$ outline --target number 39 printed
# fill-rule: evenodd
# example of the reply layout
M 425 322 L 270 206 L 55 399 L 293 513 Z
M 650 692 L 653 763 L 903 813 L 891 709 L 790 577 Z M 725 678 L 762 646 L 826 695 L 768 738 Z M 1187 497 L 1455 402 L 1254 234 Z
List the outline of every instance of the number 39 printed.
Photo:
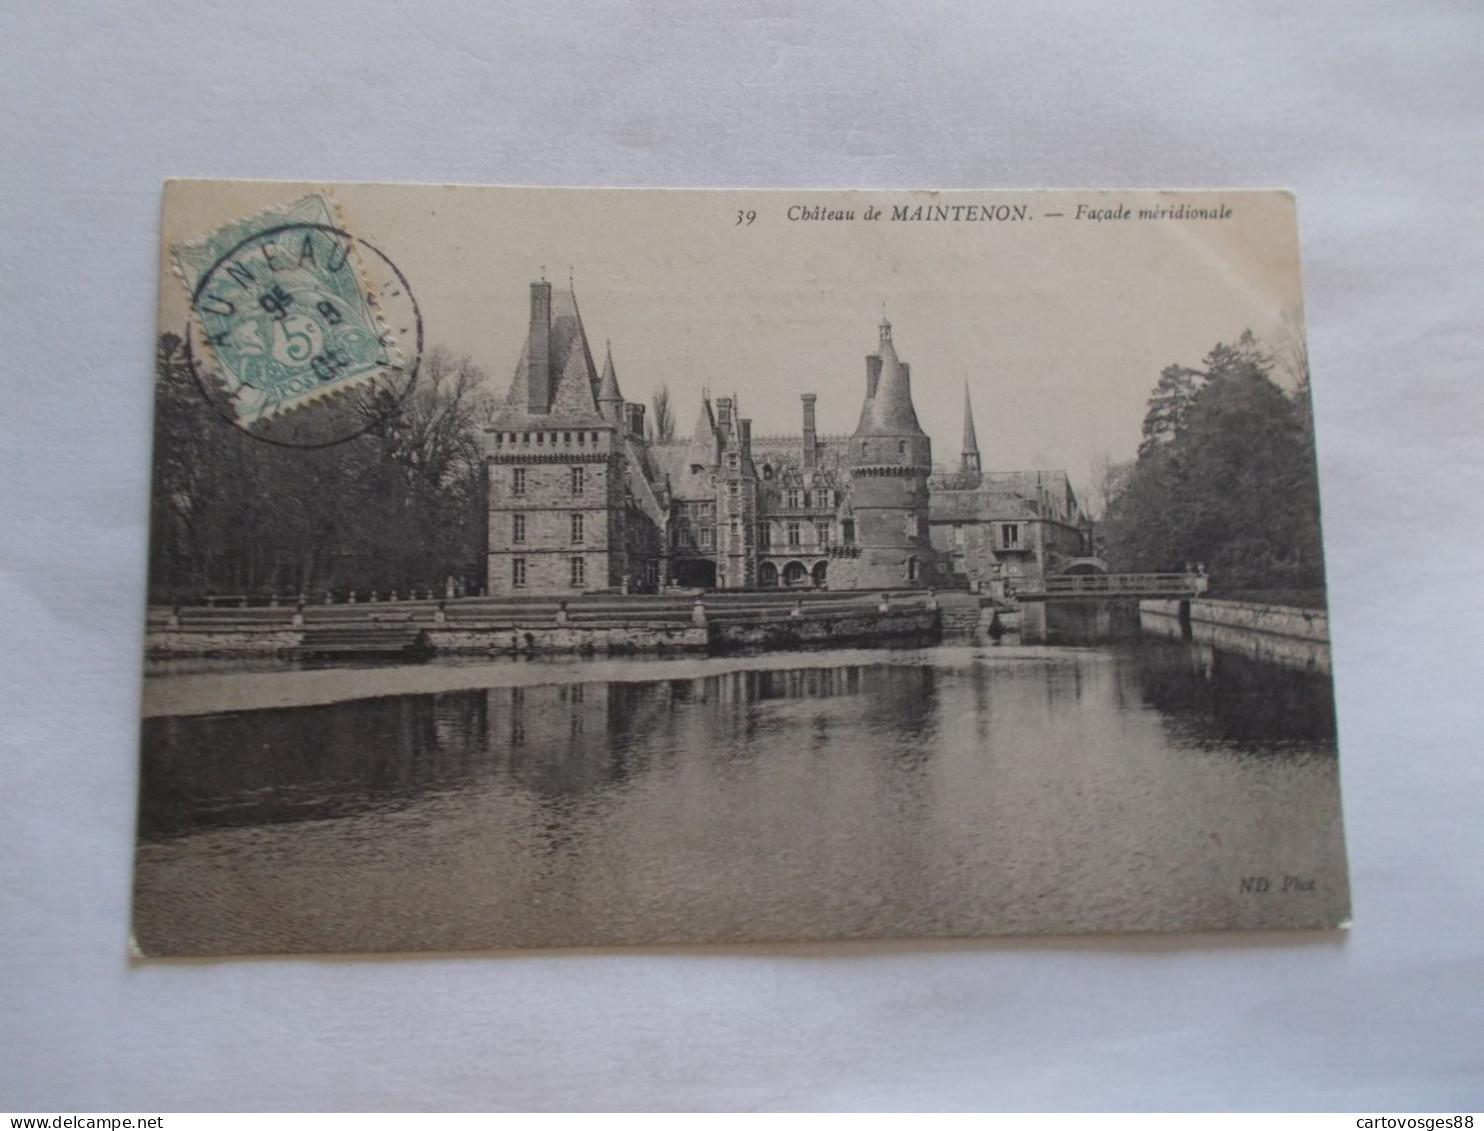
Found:
M 756 210 L 750 210 L 743 211 L 739 209 L 734 226 L 747 226 L 752 224 L 756 218 Z

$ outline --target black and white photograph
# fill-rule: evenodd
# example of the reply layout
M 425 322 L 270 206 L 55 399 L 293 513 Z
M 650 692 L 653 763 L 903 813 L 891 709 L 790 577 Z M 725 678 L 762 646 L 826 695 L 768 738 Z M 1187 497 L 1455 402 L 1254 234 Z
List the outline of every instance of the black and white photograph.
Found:
M 1286 192 L 853 192 L 578 190 L 183 180 L 164 188 L 133 943 L 142 956 L 485 950 L 642 944 L 1340 927 L 1350 919 L 1320 508 L 1294 197 Z

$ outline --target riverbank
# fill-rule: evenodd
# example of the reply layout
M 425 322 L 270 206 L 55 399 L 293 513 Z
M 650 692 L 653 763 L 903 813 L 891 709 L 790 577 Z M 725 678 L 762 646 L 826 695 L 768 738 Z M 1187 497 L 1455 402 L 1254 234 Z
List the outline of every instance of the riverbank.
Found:
M 1259 660 L 1328 673 L 1330 669 L 1329 627 L 1325 609 L 1209 598 L 1186 600 L 1144 600 L 1139 603 L 1140 626 L 1143 631 L 1171 638 L 1187 638 L 1228 651 L 1238 652 Z

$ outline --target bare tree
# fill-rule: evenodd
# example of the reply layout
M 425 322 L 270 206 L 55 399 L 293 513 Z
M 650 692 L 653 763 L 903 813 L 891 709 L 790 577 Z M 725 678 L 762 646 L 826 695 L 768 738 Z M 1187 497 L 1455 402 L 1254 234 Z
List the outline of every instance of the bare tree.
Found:
M 1295 306 L 1285 310 L 1272 338 L 1272 355 L 1276 373 L 1285 379 L 1280 383 L 1289 385 L 1294 390 L 1307 390 L 1310 382 L 1309 354 L 1303 319 L 1302 309 Z
M 670 404 L 670 394 L 667 384 L 662 384 L 652 397 L 652 406 L 653 412 L 650 423 L 652 431 L 651 439 L 660 443 L 666 443 L 674 438 L 676 423 Z
M 1105 518 L 1113 502 L 1131 477 L 1134 461 L 1115 461 L 1110 454 L 1104 452 L 1093 459 L 1090 466 L 1091 480 L 1087 494 L 1088 516 L 1096 521 Z
M 1293 403 L 1298 421 L 1313 443 L 1313 417 L 1309 354 L 1301 306 L 1293 306 L 1285 311 L 1273 336 L 1273 357 L 1275 370 Z

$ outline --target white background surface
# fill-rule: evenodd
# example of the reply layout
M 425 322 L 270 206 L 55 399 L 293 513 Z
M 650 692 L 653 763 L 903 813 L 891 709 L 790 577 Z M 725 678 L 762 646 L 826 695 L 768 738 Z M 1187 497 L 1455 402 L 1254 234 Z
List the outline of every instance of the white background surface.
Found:
M 1479 320 L 1484 288 L 1484 19 L 1477 4 L 858 5 L 786 3 L 388 4 L 322 0 L 258 5 L 8 5 L 0 50 L 4 517 L 0 546 L 0 616 L 6 632 L 0 741 L 0 1108 L 50 1111 L 366 1108 L 825 1107 L 1478 1109 L 1484 1091 L 1484 910 L 1480 676 L 1484 395 Z M 159 191 L 169 175 L 575 184 L 882 187 L 1287 186 L 1299 191 L 1336 647 L 1336 677 L 1357 925 L 1347 938 L 1222 937 L 745 948 L 477 957 L 130 965 L 125 950 L 134 785 Z

